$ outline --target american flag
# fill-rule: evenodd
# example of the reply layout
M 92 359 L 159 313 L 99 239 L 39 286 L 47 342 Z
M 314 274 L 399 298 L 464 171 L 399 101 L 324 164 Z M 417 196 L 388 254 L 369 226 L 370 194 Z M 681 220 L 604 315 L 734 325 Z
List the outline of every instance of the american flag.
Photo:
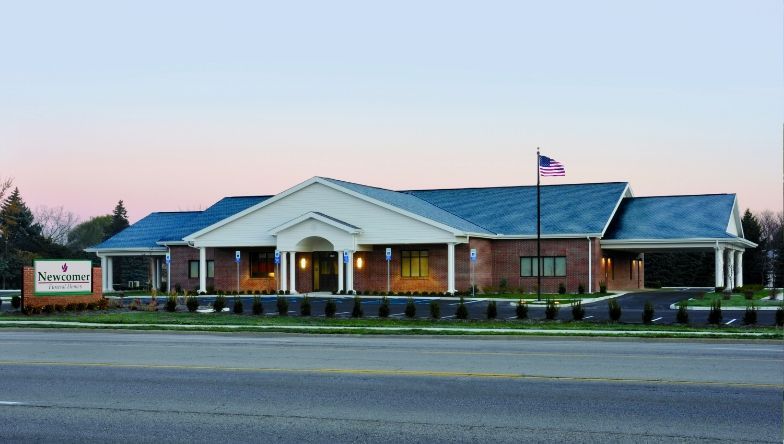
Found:
M 539 170 L 541 176 L 565 176 L 565 169 L 563 165 L 559 162 L 549 157 L 540 154 L 539 163 Z

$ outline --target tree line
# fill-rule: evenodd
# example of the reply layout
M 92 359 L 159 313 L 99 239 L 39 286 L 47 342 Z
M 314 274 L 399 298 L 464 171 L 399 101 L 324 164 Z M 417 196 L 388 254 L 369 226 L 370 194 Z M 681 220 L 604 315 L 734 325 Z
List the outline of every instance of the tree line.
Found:
M 37 258 L 58 258 L 91 259 L 97 266 L 100 262 L 95 254 L 83 252 L 85 248 L 95 245 L 109 238 L 129 226 L 126 209 L 122 200 L 118 202 L 111 214 L 93 217 L 86 221 L 79 222 L 77 217 L 63 207 L 52 208 L 40 207 L 33 211 L 26 204 L 19 189 L 13 186 L 13 179 L 0 179 L 0 289 L 20 289 L 22 267 L 32 265 L 32 261 Z

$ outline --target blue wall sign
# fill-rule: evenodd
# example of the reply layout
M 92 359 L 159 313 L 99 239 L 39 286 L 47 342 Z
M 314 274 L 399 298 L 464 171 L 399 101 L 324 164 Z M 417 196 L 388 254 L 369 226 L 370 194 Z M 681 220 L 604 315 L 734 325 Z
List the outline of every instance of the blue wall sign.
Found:
M 470 249 L 470 259 L 472 262 L 476 262 L 477 258 L 477 253 L 476 249 Z
M 385 256 L 387 261 L 391 261 L 392 255 L 392 249 L 390 248 L 386 248 L 385 252 Z
M 281 254 L 279 250 L 276 250 L 274 254 L 274 263 L 276 264 L 280 264 L 281 256 Z

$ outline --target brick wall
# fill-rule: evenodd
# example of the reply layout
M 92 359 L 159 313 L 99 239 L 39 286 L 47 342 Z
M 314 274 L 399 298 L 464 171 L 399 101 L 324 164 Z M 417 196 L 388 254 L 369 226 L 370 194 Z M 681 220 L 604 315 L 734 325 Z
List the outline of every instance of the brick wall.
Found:
M 102 275 L 101 268 L 97 267 L 92 267 L 92 294 L 80 296 L 73 295 L 55 296 L 34 296 L 34 281 L 35 279 L 33 267 L 23 267 L 22 274 L 22 308 L 36 308 L 48 305 L 65 305 L 75 303 L 93 303 L 97 302 L 103 298 L 102 289 Z
M 644 263 L 637 260 L 638 254 L 625 252 L 605 250 L 599 264 L 601 280 L 606 281 L 608 290 L 629 290 L 643 288 L 644 284 Z
M 395 292 L 419 291 L 434 292 L 445 292 L 447 288 L 447 244 L 429 244 L 421 245 L 396 245 L 392 247 L 392 259 L 390 265 L 390 280 L 391 290 Z M 385 291 L 387 284 L 387 266 L 385 256 L 385 246 L 375 246 L 372 251 L 355 253 L 355 264 L 358 257 L 362 257 L 365 264 L 362 270 L 355 269 L 354 280 L 354 288 L 358 291 Z M 418 278 L 402 278 L 401 273 L 401 250 L 428 250 L 429 273 L 428 277 Z

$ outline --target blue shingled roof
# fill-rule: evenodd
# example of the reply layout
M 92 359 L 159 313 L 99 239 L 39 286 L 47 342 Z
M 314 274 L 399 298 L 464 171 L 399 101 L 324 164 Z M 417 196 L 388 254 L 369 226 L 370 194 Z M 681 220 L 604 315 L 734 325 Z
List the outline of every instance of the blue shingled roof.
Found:
M 326 180 L 363 195 L 429 219 L 457 229 L 473 233 L 492 234 L 487 229 L 420 198 L 412 193 L 400 192 L 343 181 L 335 179 L 321 177 Z
M 536 235 L 536 186 L 514 186 L 505 187 L 428 190 L 414 190 L 405 192 L 416 196 L 494 233 L 508 235 Z M 549 235 L 555 234 L 570 235 L 602 232 L 628 185 L 624 181 L 610 183 L 551 185 L 541 187 L 541 216 L 542 234 Z
M 152 213 L 109 239 L 93 247 L 101 249 L 128 248 L 150 248 L 159 247 L 156 242 L 165 241 L 180 241 L 187 235 L 202 229 L 265 200 L 271 196 L 242 196 L 238 197 L 227 197 L 222 199 L 203 211 L 167 212 L 158 212 Z
M 736 238 L 726 231 L 730 219 L 735 198 L 735 194 L 660 196 L 628 198 L 623 201 L 605 236 L 606 239 L 675 239 L 698 238 Z

